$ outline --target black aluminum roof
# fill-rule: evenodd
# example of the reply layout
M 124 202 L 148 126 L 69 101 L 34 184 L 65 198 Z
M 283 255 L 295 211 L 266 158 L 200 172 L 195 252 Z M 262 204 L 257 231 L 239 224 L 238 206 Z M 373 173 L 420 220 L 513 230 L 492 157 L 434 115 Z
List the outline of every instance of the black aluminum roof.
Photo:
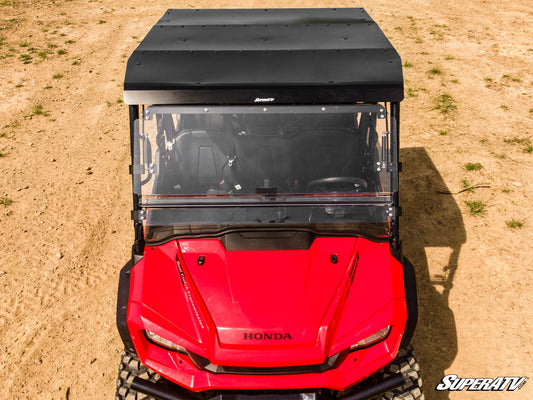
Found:
M 168 10 L 139 45 L 128 61 L 124 85 L 126 104 L 251 104 L 266 101 L 272 104 L 302 104 L 401 101 L 403 97 L 403 83 L 401 58 L 378 26 L 362 8 L 339 9 L 230 9 Z

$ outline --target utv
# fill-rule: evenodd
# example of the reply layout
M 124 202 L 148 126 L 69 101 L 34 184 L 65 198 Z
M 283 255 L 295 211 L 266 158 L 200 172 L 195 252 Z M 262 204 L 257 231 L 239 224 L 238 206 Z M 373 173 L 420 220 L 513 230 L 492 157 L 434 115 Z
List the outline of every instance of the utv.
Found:
M 131 261 L 121 270 L 116 321 L 125 348 L 119 370 L 116 399 L 210 400 L 341 399 L 423 399 L 417 364 L 410 345 L 418 314 L 413 266 L 402 257 L 398 226 L 399 209 L 398 196 L 399 103 L 403 98 L 402 59 L 364 9 L 236 9 L 230 10 L 168 10 L 135 50 L 127 63 L 124 100 L 129 105 L 132 161 L 134 241 Z

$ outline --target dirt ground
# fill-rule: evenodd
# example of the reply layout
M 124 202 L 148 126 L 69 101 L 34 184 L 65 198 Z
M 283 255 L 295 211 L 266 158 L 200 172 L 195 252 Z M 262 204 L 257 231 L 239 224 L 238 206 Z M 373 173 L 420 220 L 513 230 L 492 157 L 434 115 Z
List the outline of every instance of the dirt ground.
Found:
M 533 376 L 533 250 L 533 138 L 531 126 L 533 121 L 533 2 L 524 0 L 444 2 L 434 0 L 338 1 L 161 1 L 1 0 L 0 5 L 0 377 L 0 399 L 110 399 L 114 396 L 117 368 L 122 347 L 115 325 L 115 304 L 119 270 L 128 260 L 132 242 L 130 161 L 127 107 L 120 101 L 127 56 L 167 8 L 250 7 L 364 7 L 383 28 L 403 58 L 407 95 L 402 104 L 401 141 L 401 200 L 403 207 L 401 231 L 405 253 L 417 267 L 420 315 L 414 343 L 422 368 L 427 399 L 533 399 L 533 382 L 529 381 L 520 391 L 506 393 L 438 392 L 432 390 L 445 374 L 453 373 L 461 377 Z M 458 193 L 471 185 L 485 186 Z

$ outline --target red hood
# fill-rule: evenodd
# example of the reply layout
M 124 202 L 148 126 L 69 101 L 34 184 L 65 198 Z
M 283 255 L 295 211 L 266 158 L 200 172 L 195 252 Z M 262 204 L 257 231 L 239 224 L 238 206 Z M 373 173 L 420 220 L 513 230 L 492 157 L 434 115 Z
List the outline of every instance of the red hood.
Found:
M 132 293 L 132 302 L 137 297 L 141 306 L 145 329 L 164 329 L 166 337 L 219 365 L 248 365 L 252 362 L 263 366 L 320 364 L 328 357 L 350 346 L 358 336 L 352 330 L 395 298 L 403 297 L 403 293 L 393 293 L 392 279 L 401 279 L 401 271 L 393 278 L 388 246 L 356 238 L 316 238 L 308 250 L 240 251 L 227 251 L 218 239 L 185 239 L 146 249 L 144 260 L 142 293 Z M 363 339 L 368 329 L 361 329 Z
M 353 263 L 355 238 L 334 239 L 316 239 L 309 250 L 279 251 L 226 251 L 219 240 L 180 240 L 179 244 L 185 264 L 201 296 L 216 327 L 221 346 L 229 348 L 245 345 L 264 346 L 305 346 L 308 351 L 318 350 L 321 358 L 324 347 L 324 337 L 319 334 L 324 332 L 332 316 L 326 317 L 328 308 L 338 291 L 342 291 L 341 281 Z M 200 256 L 205 256 L 205 265 L 198 265 L 197 261 Z M 336 265 L 331 262 L 332 253 L 338 258 Z

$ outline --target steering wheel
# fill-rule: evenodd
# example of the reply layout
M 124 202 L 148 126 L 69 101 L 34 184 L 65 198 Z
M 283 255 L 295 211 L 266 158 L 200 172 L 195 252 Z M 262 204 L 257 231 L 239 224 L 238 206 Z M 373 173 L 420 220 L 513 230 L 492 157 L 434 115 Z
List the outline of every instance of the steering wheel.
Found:
M 307 184 L 307 190 L 312 193 L 329 192 L 360 192 L 367 188 L 368 186 L 367 182 L 361 178 L 348 176 L 340 176 L 336 177 L 329 177 L 318 179 L 312 181 Z

